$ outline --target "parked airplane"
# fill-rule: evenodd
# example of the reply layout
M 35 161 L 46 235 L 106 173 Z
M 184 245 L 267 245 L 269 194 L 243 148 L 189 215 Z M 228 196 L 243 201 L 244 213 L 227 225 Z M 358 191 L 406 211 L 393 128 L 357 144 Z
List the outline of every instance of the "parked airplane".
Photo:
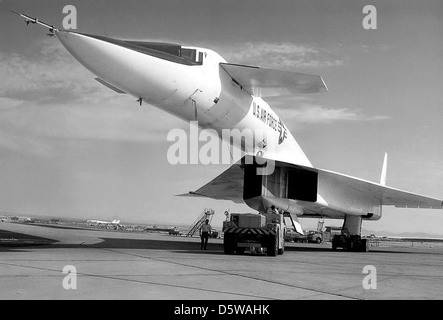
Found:
M 380 220 L 383 206 L 442 209 L 442 200 L 411 193 L 386 186 L 386 168 L 387 158 L 385 157 L 380 184 L 314 167 L 311 163 L 281 119 L 263 98 L 276 95 L 325 92 L 327 88 L 322 78 L 317 76 L 229 63 L 217 53 L 209 49 L 167 43 L 121 40 L 101 36 L 61 30 L 25 15 L 19 14 L 28 21 L 35 21 L 50 29 L 74 58 L 96 75 L 99 82 L 119 93 L 126 93 L 136 97 L 139 103 L 145 102 L 187 121 L 198 121 L 199 127 L 214 129 L 221 135 L 223 129 L 237 129 L 240 133 L 244 130 L 263 133 L 258 139 L 233 139 L 244 152 L 245 156 L 213 180 L 189 195 L 229 200 L 239 203 L 246 203 L 250 208 L 263 212 L 273 205 L 295 216 L 304 217 L 320 217 L 344 219 L 343 229 L 346 233 L 351 249 L 367 252 L 367 243 L 361 240 L 361 220 Z M 257 174 L 259 170 L 272 164 L 273 170 L 266 174 Z
M 120 224 L 120 220 L 114 220 L 111 222 L 107 221 L 95 220 L 88 220 L 85 222 L 89 223 L 102 224 L 113 224 L 118 225 Z

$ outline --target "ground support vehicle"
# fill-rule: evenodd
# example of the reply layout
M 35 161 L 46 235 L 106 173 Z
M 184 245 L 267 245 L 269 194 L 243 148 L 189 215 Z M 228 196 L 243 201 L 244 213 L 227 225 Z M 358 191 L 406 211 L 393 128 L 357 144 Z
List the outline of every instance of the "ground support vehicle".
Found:
M 315 231 L 310 231 L 307 236 L 307 241 L 311 243 L 315 243 L 319 244 L 323 242 L 323 236 L 321 232 Z
M 234 253 L 243 254 L 247 248 L 252 252 L 266 252 L 268 256 L 276 256 L 284 253 L 285 245 L 285 227 L 283 215 L 270 213 L 254 214 L 248 214 L 232 213 L 228 221 L 224 221 L 223 225 L 224 239 L 224 252 L 227 254 L 232 254 Z
M 178 228 L 176 227 L 174 228 L 169 230 L 169 235 L 174 235 L 178 236 L 181 235 L 181 234 Z
M 292 229 L 287 228 L 286 230 L 285 237 L 285 241 L 288 242 L 294 242 L 307 243 L 308 241 L 307 235 L 303 235 L 297 232 Z

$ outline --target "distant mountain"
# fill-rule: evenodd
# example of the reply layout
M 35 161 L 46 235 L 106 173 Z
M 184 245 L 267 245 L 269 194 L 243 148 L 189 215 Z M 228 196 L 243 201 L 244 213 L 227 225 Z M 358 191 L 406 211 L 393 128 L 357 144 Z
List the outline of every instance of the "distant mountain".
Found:
M 443 235 L 427 234 L 429 233 L 418 232 L 412 233 L 414 232 L 406 232 L 402 233 L 399 233 L 398 237 L 410 237 L 427 238 L 443 238 Z
M 431 234 L 423 232 L 405 232 L 397 233 L 389 231 L 375 231 L 362 228 L 362 235 L 367 235 L 374 234 L 377 236 L 391 236 L 395 237 L 412 238 L 410 237 L 417 238 L 443 238 L 443 235 Z

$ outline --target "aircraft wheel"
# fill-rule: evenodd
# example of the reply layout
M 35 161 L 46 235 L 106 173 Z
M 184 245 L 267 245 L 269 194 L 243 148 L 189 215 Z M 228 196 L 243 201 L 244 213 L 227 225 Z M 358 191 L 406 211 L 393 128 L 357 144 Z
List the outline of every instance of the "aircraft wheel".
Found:
M 346 250 L 351 252 L 355 250 L 355 242 L 353 240 L 349 239 L 346 244 Z
M 361 250 L 359 251 L 364 252 L 369 252 L 369 241 L 366 239 L 362 239 L 361 242 L 361 248 L 360 248 Z
M 267 249 L 267 255 L 270 256 L 277 256 L 278 252 L 278 241 L 277 234 L 270 239 Z
M 235 244 L 235 239 L 233 239 L 233 237 L 228 234 L 225 234 L 223 245 L 225 254 L 233 254 L 235 250 L 236 242 Z
M 283 240 L 282 247 L 281 249 L 278 249 L 278 253 L 279 255 L 283 255 L 285 251 L 285 240 L 284 242 Z

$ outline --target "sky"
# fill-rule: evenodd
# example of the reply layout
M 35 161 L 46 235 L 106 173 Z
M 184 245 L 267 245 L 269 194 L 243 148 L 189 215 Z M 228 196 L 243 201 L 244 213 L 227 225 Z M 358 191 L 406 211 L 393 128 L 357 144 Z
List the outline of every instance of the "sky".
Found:
M 176 195 L 197 189 L 227 169 L 228 165 L 170 165 L 165 157 L 171 144 L 166 138 L 169 130 L 176 128 L 188 129 L 189 124 L 147 104 L 140 107 L 133 97 L 118 94 L 96 82 L 93 75 L 70 56 L 56 38 L 48 38 L 43 28 L 26 24 L 9 10 L 22 12 L 54 25 L 62 26 L 64 5 L 72 5 L 77 9 L 77 31 L 125 39 L 154 40 L 204 47 L 215 50 L 230 62 L 322 75 L 328 87 L 329 93 L 267 99 L 271 106 L 282 118 L 312 163 L 318 167 L 373 181 L 379 181 L 384 153 L 388 153 L 387 184 L 396 188 L 443 199 L 443 127 L 441 123 L 443 112 L 443 18 L 443 1 L 318 1 L 202 0 L 118 1 L 0 0 L 0 212 L 92 219 L 117 219 L 130 223 L 154 223 L 168 225 L 190 225 L 206 207 L 216 210 L 212 226 L 220 228 L 224 211 L 251 212 L 247 206 L 225 201 L 180 197 Z M 363 228 L 379 232 L 386 231 L 390 233 L 421 232 L 443 236 L 443 212 L 439 210 L 398 209 L 386 207 L 380 222 L 363 222 Z M 363 29 L 363 7 L 369 4 L 377 8 L 377 30 Z M 316 227 L 317 219 L 301 219 L 302 225 L 307 228 Z M 327 221 L 325 225 L 340 225 L 341 221 Z

